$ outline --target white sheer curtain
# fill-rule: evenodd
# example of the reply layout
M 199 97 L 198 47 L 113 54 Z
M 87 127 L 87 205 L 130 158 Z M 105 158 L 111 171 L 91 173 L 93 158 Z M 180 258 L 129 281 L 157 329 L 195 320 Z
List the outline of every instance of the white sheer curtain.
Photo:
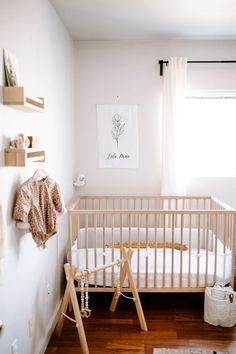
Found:
M 181 157 L 182 153 L 180 137 L 181 128 L 181 120 L 183 117 L 186 85 L 187 73 L 187 58 L 179 57 L 173 57 L 169 59 L 169 64 L 165 68 L 163 82 L 163 118 L 162 122 L 163 126 L 162 145 L 162 174 L 161 195 L 170 195 L 185 194 L 185 187 L 183 170 L 184 166 L 181 162 Z

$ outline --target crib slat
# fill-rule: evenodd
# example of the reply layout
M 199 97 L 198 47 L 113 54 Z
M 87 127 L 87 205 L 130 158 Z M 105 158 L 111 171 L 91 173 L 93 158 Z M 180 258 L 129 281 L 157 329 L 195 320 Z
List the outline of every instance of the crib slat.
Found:
M 200 240 L 201 224 L 201 214 L 198 214 L 198 218 L 197 229 L 198 227 L 197 236 L 197 285 L 195 286 L 199 287 L 199 281 L 200 273 L 199 275 L 200 261 Z
M 143 227 L 143 213 L 141 216 L 141 227 Z M 141 198 L 141 210 L 143 210 L 143 198 Z
M 146 266 L 145 283 L 146 288 L 148 288 L 148 262 L 149 256 L 148 252 L 149 248 L 148 250 L 149 236 L 149 214 L 146 214 L 146 258 L 145 256 L 146 260 L 145 259 Z
M 230 236 L 232 233 L 232 215 L 230 214 L 228 214 L 228 228 L 227 241 L 226 245 L 230 251 L 231 248 L 231 243 Z
M 227 214 L 225 214 L 221 216 L 224 216 L 224 226 L 223 241 L 223 251 L 225 254 L 226 250 L 226 247 L 228 227 L 228 219 Z
M 226 214 L 224 214 L 224 232 L 223 241 L 224 239 L 223 244 L 223 252 L 225 256 L 226 250 L 227 241 L 228 227 L 228 215 Z M 223 276 L 225 279 L 226 263 L 226 259 L 224 256 L 224 261 L 223 268 L 224 266 L 223 272 Z
M 131 248 L 131 242 L 132 244 L 131 239 L 131 215 L 129 212 L 128 217 L 128 239 L 129 245 Z
M 97 266 L 97 215 L 94 215 L 94 226 L 93 224 L 94 228 L 94 263 L 96 269 Z M 95 278 L 95 286 L 97 289 L 97 273 L 94 274 Z
M 166 286 L 166 276 L 165 278 L 166 270 L 165 272 L 166 268 L 166 248 L 164 245 L 163 252 L 163 269 L 162 280 L 163 282 L 162 285 L 164 289 Z M 166 214 L 164 214 L 163 217 L 163 242 L 165 246 L 166 243 Z
M 130 213 L 127 215 L 128 219 L 128 239 L 129 247 L 132 247 L 132 240 L 131 225 L 131 213 Z M 129 278 L 128 280 L 128 287 L 130 287 Z
M 155 289 L 157 287 L 156 280 L 157 272 L 156 274 L 157 264 L 157 247 L 155 247 L 154 252 L 154 281 L 153 285 Z M 157 244 L 157 214 L 155 214 L 154 229 L 155 227 L 154 236 L 154 240 L 156 246 Z
M 78 269 L 80 266 L 80 262 L 79 251 L 81 247 L 80 246 L 80 234 L 81 236 L 80 229 L 80 216 L 78 219 L 78 228 L 76 242 L 77 249 L 76 252 L 77 263 L 76 264 Z
M 231 240 L 231 251 L 233 255 L 232 264 L 232 275 L 230 284 L 234 289 L 234 281 L 235 263 L 235 245 L 236 227 L 236 215 L 235 212 L 232 216 L 232 226 L 231 231 L 232 229 Z
M 106 264 L 105 250 L 106 234 L 105 236 L 106 220 L 105 213 L 103 213 L 102 216 L 103 221 L 102 234 L 102 240 L 103 256 L 103 264 Z M 106 271 L 104 268 L 103 273 L 103 286 L 105 289 L 106 285 Z
M 122 257 L 122 253 L 123 239 L 123 216 L 124 215 L 120 214 L 120 237 L 119 235 L 120 241 L 119 240 L 120 244 L 120 258 Z M 120 276 L 121 274 L 122 268 L 122 264 L 120 267 Z M 121 199 L 120 202 L 122 205 Z
M 111 232 L 111 236 L 112 240 L 111 239 L 112 245 L 112 251 L 111 249 L 112 255 L 112 262 L 114 262 L 114 215 L 112 215 L 111 218 L 111 228 L 112 228 Z M 113 289 L 115 285 L 114 282 L 114 265 L 112 268 L 112 287 Z
M 178 200 L 176 197 L 174 200 L 175 208 L 175 210 L 178 210 Z M 176 214 L 175 225 L 176 229 L 178 226 L 178 219 Z
M 86 268 L 89 268 L 89 264 L 88 261 L 89 257 L 88 250 L 88 216 L 90 215 L 86 215 L 85 218 L 85 241 L 86 257 Z
M 99 212 L 98 217 L 98 225 L 100 228 L 101 224 L 101 215 Z M 98 210 L 101 210 L 101 201 L 99 198 L 98 203 Z
M 180 288 L 182 288 L 182 284 L 183 262 L 183 251 L 181 248 L 180 253 L 180 275 L 179 284 Z M 180 243 L 183 244 L 183 220 L 184 216 L 182 213 L 181 218 L 181 232 Z
M 217 248 L 218 232 L 218 215 L 216 214 L 215 213 L 213 223 L 215 220 L 215 234 L 213 235 L 214 239 L 214 274 L 213 281 L 216 282 L 217 266 Z
M 140 214 L 138 214 L 138 241 L 137 258 L 137 287 L 139 290 L 140 286 Z
M 171 222 L 171 216 L 169 213 L 168 218 L 168 227 L 171 228 L 172 227 L 171 224 L 172 220 Z M 171 210 L 171 199 L 168 199 L 168 210 Z
M 209 250 L 209 214 L 206 214 L 205 216 L 207 220 L 206 221 L 206 225 L 205 248 L 206 252 L 205 269 L 205 287 L 207 286 L 208 280 L 208 260 L 209 252 L 208 254 Z
M 192 248 L 192 214 L 189 214 L 189 256 L 188 273 L 188 286 L 191 287 L 191 256 L 192 250 L 191 252 Z
M 175 261 L 174 256 L 174 247 L 172 247 L 171 251 L 172 255 L 171 260 L 171 286 L 173 289 L 174 285 L 174 259 Z M 175 227 L 174 229 L 175 221 L 175 214 L 172 214 L 171 222 L 172 236 L 172 245 L 174 245 L 175 239 Z
M 72 252 L 71 252 L 73 244 L 73 230 L 72 215 L 70 211 L 68 213 L 68 225 L 69 231 L 68 229 L 69 234 L 68 243 L 68 250 L 70 251 L 68 255 L 68 261 L 71 265 L 72 263 Z

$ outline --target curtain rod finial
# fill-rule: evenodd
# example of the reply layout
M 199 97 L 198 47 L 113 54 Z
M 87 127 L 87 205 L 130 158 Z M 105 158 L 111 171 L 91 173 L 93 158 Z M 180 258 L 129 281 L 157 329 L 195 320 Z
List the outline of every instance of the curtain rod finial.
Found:
M 163 76 L 163 65 L 164 61 L 163 60 L 159 60 L 159 62 L 158 62 L 160 66 L 160 76 Z

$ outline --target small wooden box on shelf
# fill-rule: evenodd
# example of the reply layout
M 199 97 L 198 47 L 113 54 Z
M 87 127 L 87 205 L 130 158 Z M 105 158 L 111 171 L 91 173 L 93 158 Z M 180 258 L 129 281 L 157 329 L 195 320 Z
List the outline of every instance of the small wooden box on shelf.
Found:
M 45 151 L 39 148 L 18 149 L 16 148 L 8 148 L 4 150 L 5 160 L 5 166 L 21 166 L 23 167 L 27 165 L 27 162 L 44 162 L 45 160 Z
M 34 98 L 26 96 L 25 92 L 24 87 L 20 86 L 11 86 L 13 87 L 4 86 L 3 89 L 3 103 L 4 105 L 8 105 L 15 108 L 26 111 L 43 111 L 44 109 L 44 98 L 42 97 L 38 97 Z

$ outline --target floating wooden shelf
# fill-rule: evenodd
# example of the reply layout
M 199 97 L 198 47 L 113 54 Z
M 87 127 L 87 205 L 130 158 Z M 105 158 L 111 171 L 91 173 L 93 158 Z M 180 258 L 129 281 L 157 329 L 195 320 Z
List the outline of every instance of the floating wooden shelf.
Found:
M 4 88 L 3 86 L 3 103 L 4 105 L 8 105 L 15 108 L 26 111 L 40 111 L 44 110 L 44 98 L 42 97 L 38 97 L 34 98 L 26 96 L 25 93 L 24 87 L 20 86 L 9 87 L 5 86 Z
M 20 149 L 14 148 L 7 148 L 9 149 L 5 149 L 5 166 L 23 166 L 23 167 L 27 165 L 27 162 L 44 162 L 45 160 L 45 151 L 41 149 L 37 148 Z

